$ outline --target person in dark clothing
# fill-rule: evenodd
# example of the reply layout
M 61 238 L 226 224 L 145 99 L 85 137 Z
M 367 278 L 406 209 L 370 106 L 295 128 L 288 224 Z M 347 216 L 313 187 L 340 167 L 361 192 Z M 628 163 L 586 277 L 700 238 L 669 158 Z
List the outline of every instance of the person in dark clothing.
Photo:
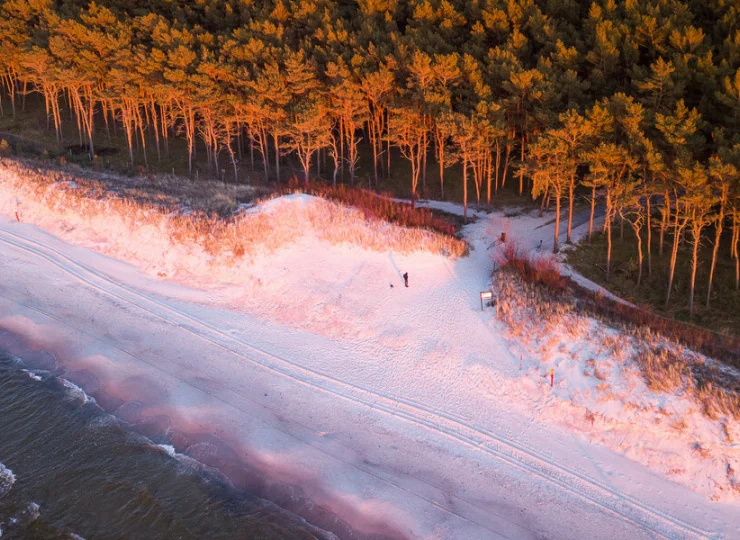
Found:
M 405 285 L 408 289 L 409 286 L 408 283 L 408 273 L 404 273 L 403 276 L 404 281 Z

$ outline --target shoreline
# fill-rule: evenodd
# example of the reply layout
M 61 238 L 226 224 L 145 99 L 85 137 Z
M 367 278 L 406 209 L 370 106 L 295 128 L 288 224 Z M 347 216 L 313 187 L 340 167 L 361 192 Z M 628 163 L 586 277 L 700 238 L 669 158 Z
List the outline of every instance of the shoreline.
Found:
M 138 407 L 136 402 L 120 403 L 121 399 L 107 393 L 104 386 L 97 384 L 96 376 L 86 371 L 67 371 L 55 361 L 55 351 L 34 349 L 22 337 L 0 328 L 0 350 L 22 360 L 19 368 L 29 371 L 45 371 L 69 388 L 81 392 L 85 401 L 92 399 L 102 412 L 113 417 L 128 430 L 144 437 L 154 446 L 178 460 L 180 456 L 193 460 L 210 470 L 210 474 L 218 474 L 238 489 L 242 489 L 265 502 L 292 514 L 311 528 L 317 539 L 330 540 L 338 537 L 361 540 L 391 540 L 391 537 L 361 535 L 353 531 L 336 516 L 324 512 L 295 492 L 294 487 L 271 482 L 267 472 L 258 470 L 239 458 L 225 441 L 204 433 L 182 433 L 173 428 L 166 416 L 150 418 L 139 418 L 135 411 Z M 216 454 L 189 455 L 188 449 L 199 445 L 220 448 Z M 323 529 L 317 522 L 331 526 L 334 530 Z M 297 513 L 295 509 L 310 509 L 313 511 Z M 279 501 L 291 507 L 283 506 Z
M 41 441 L 31 449 L 32 459 L 26 457 L 11 435 L 22 438 L 31 435 L 23 432 L 22 411 L 14 410 L 11 402 L 4 446 L 6 463 L 0 463 L 0 502 L 6 503 L 5 510 L 16 512 L 29 500 L 39 497 L 43 527 L 76 537 L 70 530 L 85 530 L 94 537 L 101 533 L 100 524 L 87 518 L 80 491 L 93 482 L 103 498 L 100 503 L 110 514 L 108 519 L 123 526 L 132 520 L 138 523 L 137 511 L 147 511 L 152 503 L 151 511 L 172 521 L 158 525 L 152 534 L 157 537 L 174 525 L 175 530 L 192 530 L 193 511 L 199 508 L 198 502 L 205 503 L 204 510 L 212 504 L 215 511 L 232 526 L 236 522 L 255 527 L 254 533 L 272 535 L 270 531 L 284 527 L 291 538 L 314 538 L 318 540 L 337 540 L 337 536 L 233 482 L 220 470 L 184 454 L 177 453 L 172 445 L 158 443 L 149 436 L 143 426 L 130 423 L 105 408 L 61 370 L 39 369 L 22 358 L 30 351 L 20 346 L 21 339 L 0 331 L 0 359 L 4 384 L 9 384 L 10 395 L 22 393 L 16 396 L 25 407 L 39 405 L 37 417 L 27 420 L 44 434 L 57 433 L 60 447 L 50 448 Z M 57 476 L 71 502 L 60 506 L 48 500 L 50 494 L 31 479 L 50 467 L 60 467 Z M 12 513 L 5 516 L 11 537 L 32 522 L 22 523 Z M 194 497 L 181 514 L 175 498 L 178 486 Z M 148 497 L 134 501 L 121 497 L 127 490 L 137 494 L 146 493 Z M 134 503 L 133 509 L 116 511 L 117 503 Z M 140 471 L 128 471 L 138 465 L 150 469 L 150 478 Z M 21 492 L 13 492 L 13 485 L 19 477 L 22 481 Z M 174 465 L 155 454 L 165 454 L 178 463 Z M 116 493 L 107 494 L 105 486 L 116 485 Z M 19 469 L 6 467 L 11 461 L 20 467 L 20 477 L 15 476 Z M 255 513 L 264 512 L 265 523 L 258 517 L 250 518 Z M 55 452 L 70 452 L 69 456 L 55 458 Z M 202 491 L 192 490 L 194 484 L 202 483 Z M 3 347 L 11 343 L 18 355 Z M 76 458 L 79 453 L 88 457 L 84 462 Z M 49 362 L 41 361 L 45 368 L 54 368 Z M 44 355 L 45 351 L 36 353 L 37 360 Z M 49 423 L 48 416 L 61 423 Z M 88 470 L 94 464 L 97 475 Z M 63 410 L 48 410 L 49 405 Z M 10 499 L 2 500 L 10 492 Z

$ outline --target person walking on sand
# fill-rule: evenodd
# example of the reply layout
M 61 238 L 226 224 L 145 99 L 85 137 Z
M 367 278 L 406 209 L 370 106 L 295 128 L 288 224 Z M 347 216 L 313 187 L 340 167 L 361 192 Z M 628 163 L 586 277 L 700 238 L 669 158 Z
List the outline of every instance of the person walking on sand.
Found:
M 403 274 L 404 283 L 407 288 L 409 287 L 408 281 L 409 277 L 407 272 Z

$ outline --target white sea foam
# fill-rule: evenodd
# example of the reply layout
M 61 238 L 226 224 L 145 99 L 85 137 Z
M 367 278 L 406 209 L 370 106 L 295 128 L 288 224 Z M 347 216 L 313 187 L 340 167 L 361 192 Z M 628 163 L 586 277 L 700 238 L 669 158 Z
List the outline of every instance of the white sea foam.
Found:
M 80 387 L 69 381 L 65 379 L 61 379 L 62 384 L 69 390 L 69 395 L 75 398 L 83 401 L 84 404 L 89 402 L 96 403 L 94 399 L 86 394 Z
M 172 445 L 166 444 L 152 444 L 153 447 L 165 453 L 178 461 L 180 466 L 179 471 L 184 474 L 203 475 L 204 480 L 208 480 L 212 477 L 222 479 L 228 483 L 228 479 L 217 469 L 206 465 L 200 461 L 183 453 L 178 453 Z
M 172 445 L 164 444 L 155 444 L 157 445 L 153 445 L 168 454 L 169 456 L 174 457 L 179 457 L 175 449 Z
M 40 507 L 36 502 L 31 502 L 26 509 L 24 513 L 27 518 L 27 523 L 31 523 L 40 516 Z
M 19 525 L 26 526 L 36 520 L 40 515 L 40 506 L 34 502 L 30 502 L 19 514 L 9 519 L 9 525 L 14 526 Z
M 101 414 L 95 416 L 90 420 L 89 425 L 89 429 L 104 429 L 118 424 L 120 422 L 115 417 L 109 414 Z
M 49 373 L 48 372 L 41 370 L 34 370 L 22 369 L 22 371 L 28 375 L 31 379 L 38 381 L 42 381 L 43 379 L 42 373 L 43 374 Z
M 0 463 L 0 498 L 7 493 L 15 482 L 16 478 L 12 471 L 4 465 L 5 464 Z

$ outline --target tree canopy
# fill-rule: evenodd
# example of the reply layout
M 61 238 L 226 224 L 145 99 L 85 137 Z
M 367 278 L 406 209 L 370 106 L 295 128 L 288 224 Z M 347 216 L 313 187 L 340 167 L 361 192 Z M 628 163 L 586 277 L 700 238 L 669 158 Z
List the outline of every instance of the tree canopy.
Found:
M 14 115 L 28 92 L 41 95 L 58 144 L 63 145 L 62 123 L 73 122 L 92 159 L 102 130 L 118 126 L 125 133 L 130 163 L 146 166 L 166 153 L 172 136 L 185 140 L 191 173 L 194 154 L 203 150 L 214 175 L 223 175 L 220 160 L 229 159 L 235 180 L 247 161 L 254 170 L 257 156 L 264 179 L 285 181 L 285 163 L 298 162 L 306 182 L 312 174 L 354 184 L 360 171 L 375 181 L 391 172 L 393 156 L 409 161 L 408 195 L 415 199 L 426 192 L 428 162 L 437 162 L 440 190 L 444 194 L 446 168 L 461 168 L 466 212 L 470 181 L 480 207 L 482 197 L 488 205 L 507 182 L 557 208 L 567 200 L 569 242 L 575 195 L 580 189 L 590 194 L 592 214 L 602 199 L 606 208 L 604 231 L 611 236 L 612 221 L 619 217 L 649 234 L 645 251 L 652 260 L 652 228 L 659 229 L 658 250 L 662 255 L 665 236 L 672 236 L 674 258 L 681 242 L 693 243 L 693 276 L 704 229 L 715 228 L 707 304 L 723 226 L 731 229 L 730 251 L 736 263 L 736 284 L 740 287 L 738 247 L 740 220 L 740 9 L 735 2 L 715 0 L 596 0 L 592 2 L 515 0 L 194 0 L 189 2 L 112 0 L 104 5 L 80 0 L 0 0 L 0 113 Z M 666 296 L 670 296 L 673 266 Z

